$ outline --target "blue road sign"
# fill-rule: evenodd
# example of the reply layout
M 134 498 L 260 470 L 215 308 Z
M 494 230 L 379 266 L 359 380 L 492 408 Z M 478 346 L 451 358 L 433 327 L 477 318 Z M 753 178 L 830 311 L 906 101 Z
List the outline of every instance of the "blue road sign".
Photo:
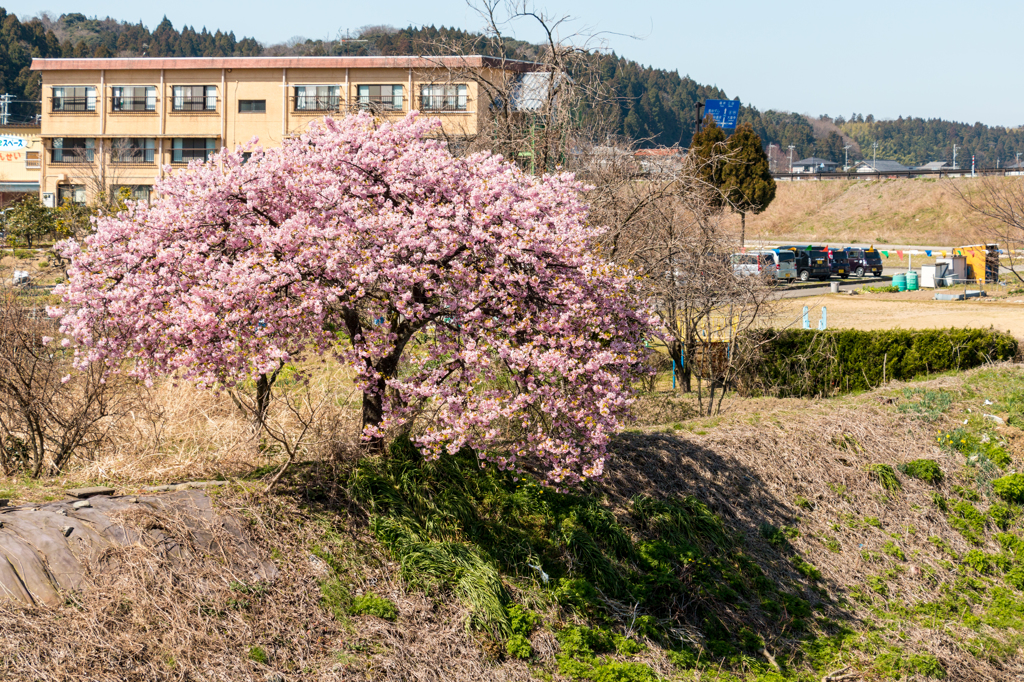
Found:
M 735 129 L 737 124 L 740 106 L 740 101 L 734 100 L 714 100 L 708 99 L 705 103 L 704 116 L 710 115 L 718 126 L 725 129 Z

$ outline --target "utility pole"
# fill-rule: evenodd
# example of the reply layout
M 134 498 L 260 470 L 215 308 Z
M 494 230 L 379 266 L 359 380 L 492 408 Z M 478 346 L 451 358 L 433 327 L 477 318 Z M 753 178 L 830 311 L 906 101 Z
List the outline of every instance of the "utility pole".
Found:
M 876 164 L 877 162 L 877 141 L 873 143 L 873 165 L 872 167 L 875 172 L 877 172 Z
M 849 170 L 848 163 L 848 151 L 850 147 L 850 145 L 846 145 L 845 147 L 844 145 L 845 160 L 844 165 L 844 171 L 848 171 Z
M 3 94 L 0 98 L 0 125 L 6 126 L 9 122 L 9 104 L 13 99 L 13 95 L 7 94 Z
M 958 148 L 956 144 L 954 144 L 953 147 L 953 166 L 952 164 L 953 169 L 956 169 L 956 155 Z
M 793 145 L 789 145 L 788 148 L 790 153 L 789 158 L 790 164 L 790 170 L 789 168 L 790 173 L 793 173 L 793 152 L 795 148 L 795 146 Z
M 701 133 L 702 111 L 705 105 L 703 102 L 697 102 L 695 106 L 696 106 L 696 130 L 695 134 Z

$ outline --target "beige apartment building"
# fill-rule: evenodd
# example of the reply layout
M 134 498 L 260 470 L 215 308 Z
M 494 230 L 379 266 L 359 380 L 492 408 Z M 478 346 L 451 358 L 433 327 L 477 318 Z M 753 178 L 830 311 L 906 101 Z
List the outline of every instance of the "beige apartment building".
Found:
M 97 192 L 115 192 L 127 186 L 136 198 L 146 199 L 166 166 L 183 167 L 224 147 L 231 149 L 256 137 L 264 147 L 279 146 L 284 139 L 302 132 L 314 119 L 367 109 L 382 117 L 397 118 L 414 109 L 440 119 L 447 137 L 473 136 L 479 128 L 482 104 L 477 81 L 467 75 L 476 72 L 492 79 L 532 70 L 537 65 L 478 57 L 308 57 L 33 59 L 32 69 L 42 75 L 43 92 L 41 133 L 43 148 L 40 187 L 42 201 L 48 205 L 91 201 Z

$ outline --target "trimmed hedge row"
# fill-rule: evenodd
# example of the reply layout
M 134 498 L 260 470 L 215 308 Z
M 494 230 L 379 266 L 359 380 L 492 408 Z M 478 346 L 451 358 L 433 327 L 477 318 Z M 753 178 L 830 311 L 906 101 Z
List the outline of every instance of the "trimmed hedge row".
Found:
M 762 332 L 761 361 L 752 368 L 752 384 L 762 392 L 780 396 L 820 396 L 873 388 L 892 380 L 907 380 L 923 374 L 972 368 L 987 362 L 1013 359 L 1018 351 L 1018 341 L 1009 334 L 988 330 L 951 328 L 934 330 L 893 330 L 865 331 L 845 329 L 825 330 L 791 330 Z

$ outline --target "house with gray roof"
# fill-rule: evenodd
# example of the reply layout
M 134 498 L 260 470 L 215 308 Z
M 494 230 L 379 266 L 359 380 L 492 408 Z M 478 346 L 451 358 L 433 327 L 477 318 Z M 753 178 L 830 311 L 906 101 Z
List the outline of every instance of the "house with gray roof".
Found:
M 839 164 L 822 158 L 814 157 L 806 158 L 792 163 L 792 173 L 828 173 L 835 172 Z
M 910 168 L 894 160 L 882 159 L 873 160 L 868 159 L 857 162 L 854 167 L 857 172 L 865 173 L 876 172 L 893 172 L 910 170 Z

